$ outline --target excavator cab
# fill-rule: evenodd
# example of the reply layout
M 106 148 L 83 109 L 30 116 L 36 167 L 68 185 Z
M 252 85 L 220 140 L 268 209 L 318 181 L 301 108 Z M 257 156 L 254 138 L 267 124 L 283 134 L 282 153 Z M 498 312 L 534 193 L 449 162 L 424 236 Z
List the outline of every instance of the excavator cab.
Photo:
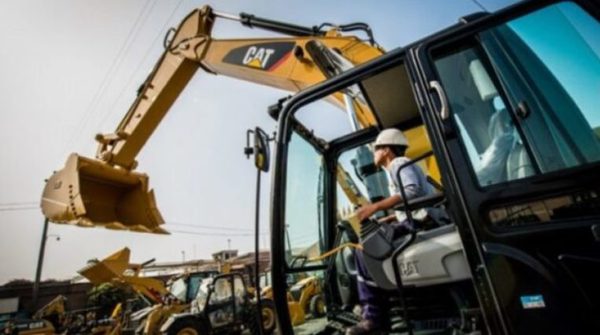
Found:
M 595 104 L 600 77 L 600 16 L 600 7 L 594 1 L 525 1 L 493 14 L 482 13 L 463 18 L 459 24 L 342 73 L 289 99 L 279 115 L 274 161 L 271 211 L 273 292 L 281 333 L 298 333 L 289 316 L 285 294 L 287 274 L 302 272 L 322 272 L 328 322 L 311 333 L 339 334 L 359 320 L 352 297 L 352 279 L 367 281 L 383 290 L 391 306 L 389 320 L 395 333 L 412 334 L 588 334 L 600 332 L 598 318 L 600 296 L 596 284 L 600 278 L 600 211 L 598 170 L 600 162 L 600 115 Z M 410 139 L 409 164 L 417 164 L 442 186 L 439 196 L 406 201 L 400 209 L 406 216 L 422 207 L 444 206 L 451 221 L 439 226 L 421 226 L 401 237 L 389 236 L 385 224 L 370 221 L 349 222 L 341 212 L 353 203 L 338 186 L 338 165 L 348 171 L 364 194 L 371 194 L 364 172 L 376 172 L 377 166 L 360 166 L 353 172 L 352 160 L 373 142 L 380 130 L 388 128 L 420 133 L 420 140 Z M 377 118 L 376 127 L 341 127 L 342 122 L 325 121 L 323 108 L 318 122 L 304 116 L 321 107 L 320 100 L 357 86 Z M 289 256 L 313 246 L 322 254 L 338 246 L 343 236 L 360 241 L 371 278 L 360 278 L 352 272 L 352 250 L 347 250 L 323 262 L 309 262 L 300 269 L 292 266 Z M 433 160 L 439 168 L 431 169 Z

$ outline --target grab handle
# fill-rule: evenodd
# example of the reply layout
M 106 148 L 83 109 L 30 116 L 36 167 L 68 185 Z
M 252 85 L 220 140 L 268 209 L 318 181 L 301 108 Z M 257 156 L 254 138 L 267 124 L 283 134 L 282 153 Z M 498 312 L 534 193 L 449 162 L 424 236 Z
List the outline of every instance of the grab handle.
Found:
M 437 93 L 440 100 L 441 106 L 440 115 L 442 120 L 444 120 L 448 119 L 449 115 L 449 110 L 447 98 L 445 93 L 441 85 L 438 81 L 434 80 L 429 82 L 430 89 L 435 91 Z

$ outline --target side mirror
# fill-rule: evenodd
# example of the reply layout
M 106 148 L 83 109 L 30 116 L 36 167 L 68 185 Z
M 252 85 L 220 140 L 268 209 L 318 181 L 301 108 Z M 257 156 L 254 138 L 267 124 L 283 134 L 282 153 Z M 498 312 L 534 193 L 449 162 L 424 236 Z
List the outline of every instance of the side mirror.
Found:
M 264 172 L 268 172 L 270 164 L 270 150 L 269 141 L 272 140 L 265 131 L 258 127 L 253 130 L 249 129 L 247 132 L 247 145 L 244 152 L 248 159 L 250 155 L 254 155 L 254 160 L 256 168 Z M 250 146 L 250 134 L 254 134 L 254 142 L 253 146 Z

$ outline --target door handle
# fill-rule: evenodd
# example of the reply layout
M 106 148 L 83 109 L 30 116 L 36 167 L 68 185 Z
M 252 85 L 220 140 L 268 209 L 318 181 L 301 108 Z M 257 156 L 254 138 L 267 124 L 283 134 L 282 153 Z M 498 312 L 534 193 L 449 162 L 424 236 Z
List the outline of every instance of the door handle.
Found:
M 441 105 L 440 116 L 442 120 L 447 120 L 449 116 L 449 110 L 447 98 L 445 93 L 441 85 L 438 81 L 434 80 L 429 82 L 429 86 L 430 90 L 432 90 L 436 92 L 440 100 Z
M 592 234 L 596 242 L 600 242 L 600 225 L 598 224 L 594 224 L 591 228 Z

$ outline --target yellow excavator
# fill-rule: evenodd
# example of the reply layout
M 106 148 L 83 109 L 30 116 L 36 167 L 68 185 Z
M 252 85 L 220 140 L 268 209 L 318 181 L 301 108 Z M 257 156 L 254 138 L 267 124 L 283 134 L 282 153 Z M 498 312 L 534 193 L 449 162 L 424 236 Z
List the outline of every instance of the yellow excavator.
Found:
M 169 233 L 161 227 L 164 222 L 157 205 L 146 174 L 134 170 L 137 165 L 135 158 L 199 67 L 208 73 L 224 75 L 294 92 L 327 79 L 318 63 L 319 59 L 333 55 L 353 65 L 364 63 L 384 53 L 374 40 L 370 28 L 362 23 L 343 25 L 324 24 L 313 27 L 304 27 L 270 20 L 243 13 L 238 16 L 217 12 L 206 6 L 188 14 L 177 29 L 172 29 L 165 39 L 165 51 L 138 92 L 137 98 L 113 133 L 97 135 L 98 147 L 95 159 L 71 154 L 64 168 L 54 173 L 48 180 L 44 189 L 41 204 L 42 212 L 51 222 L 77 225 L 83 227 L 102 226 L 106 228 L 163 234 Z M 235 20 L 248 27 L 256 27 L 280 33 L 290 37 L 276 38 L 220 40 L 210 36 L 216 18 Z M 355 114 L 358 122 L 363 125 L 375 124 L 375 120 L 365 101 L 354 99 Z M 329 101 L 341 107 L 345 105 L 343 93 L 336 93 L 330 97 Z M 366 41 L 343 33 L 358 30 L 363 31 L 367 36 Z
M 41 205 L 43 214 L 51 222 L 88 227 L 102 226 L 111 229 L 163 234 L 169 233 L 162 227 L 164 222 L 156 203 L 147 175 L 136 170 L 136 157 L 181 92 L 199 68 L 210 74 L 219 74 L 294 92 L 298 91 L 325 80 L 335 69 L 327 66 L 331 63 L 347 66 L 362 64 L 383 54 L 383 49 L 377 45 L 368 26 L 362 23 L 343 25 L 324 24 L 313 27 L 304 27 L 270 20 L 243 13 L 237 16 L 217 12 L 206 6 L 189 13 L 176 30 L 172 29 L 165 39 L 165 51 L 138 92 L 137 98 L 113 133 L 97 135 L 98 148 L 94 159 L 73 154 L 69 156 L 64 168 L 54 173 L 47 181 L 42 197 Z M 210 36 L 213 25 L 217 18 L 235 20 L 246 26 L 265 29 L 287 35 L 281 38 L 219 40 Z M 351 105 L 355 122 L 365 128 L 375 123 L 375 118 L 365 101 L 350 91 L 334 93 L 328 98 L 329 102 L 343 109 Z M 406 134 L 414 144 L 426 138 L 423 131 Z M 364 39 L 347 35 L 348 31 L 362 31 L 368 37 Z

